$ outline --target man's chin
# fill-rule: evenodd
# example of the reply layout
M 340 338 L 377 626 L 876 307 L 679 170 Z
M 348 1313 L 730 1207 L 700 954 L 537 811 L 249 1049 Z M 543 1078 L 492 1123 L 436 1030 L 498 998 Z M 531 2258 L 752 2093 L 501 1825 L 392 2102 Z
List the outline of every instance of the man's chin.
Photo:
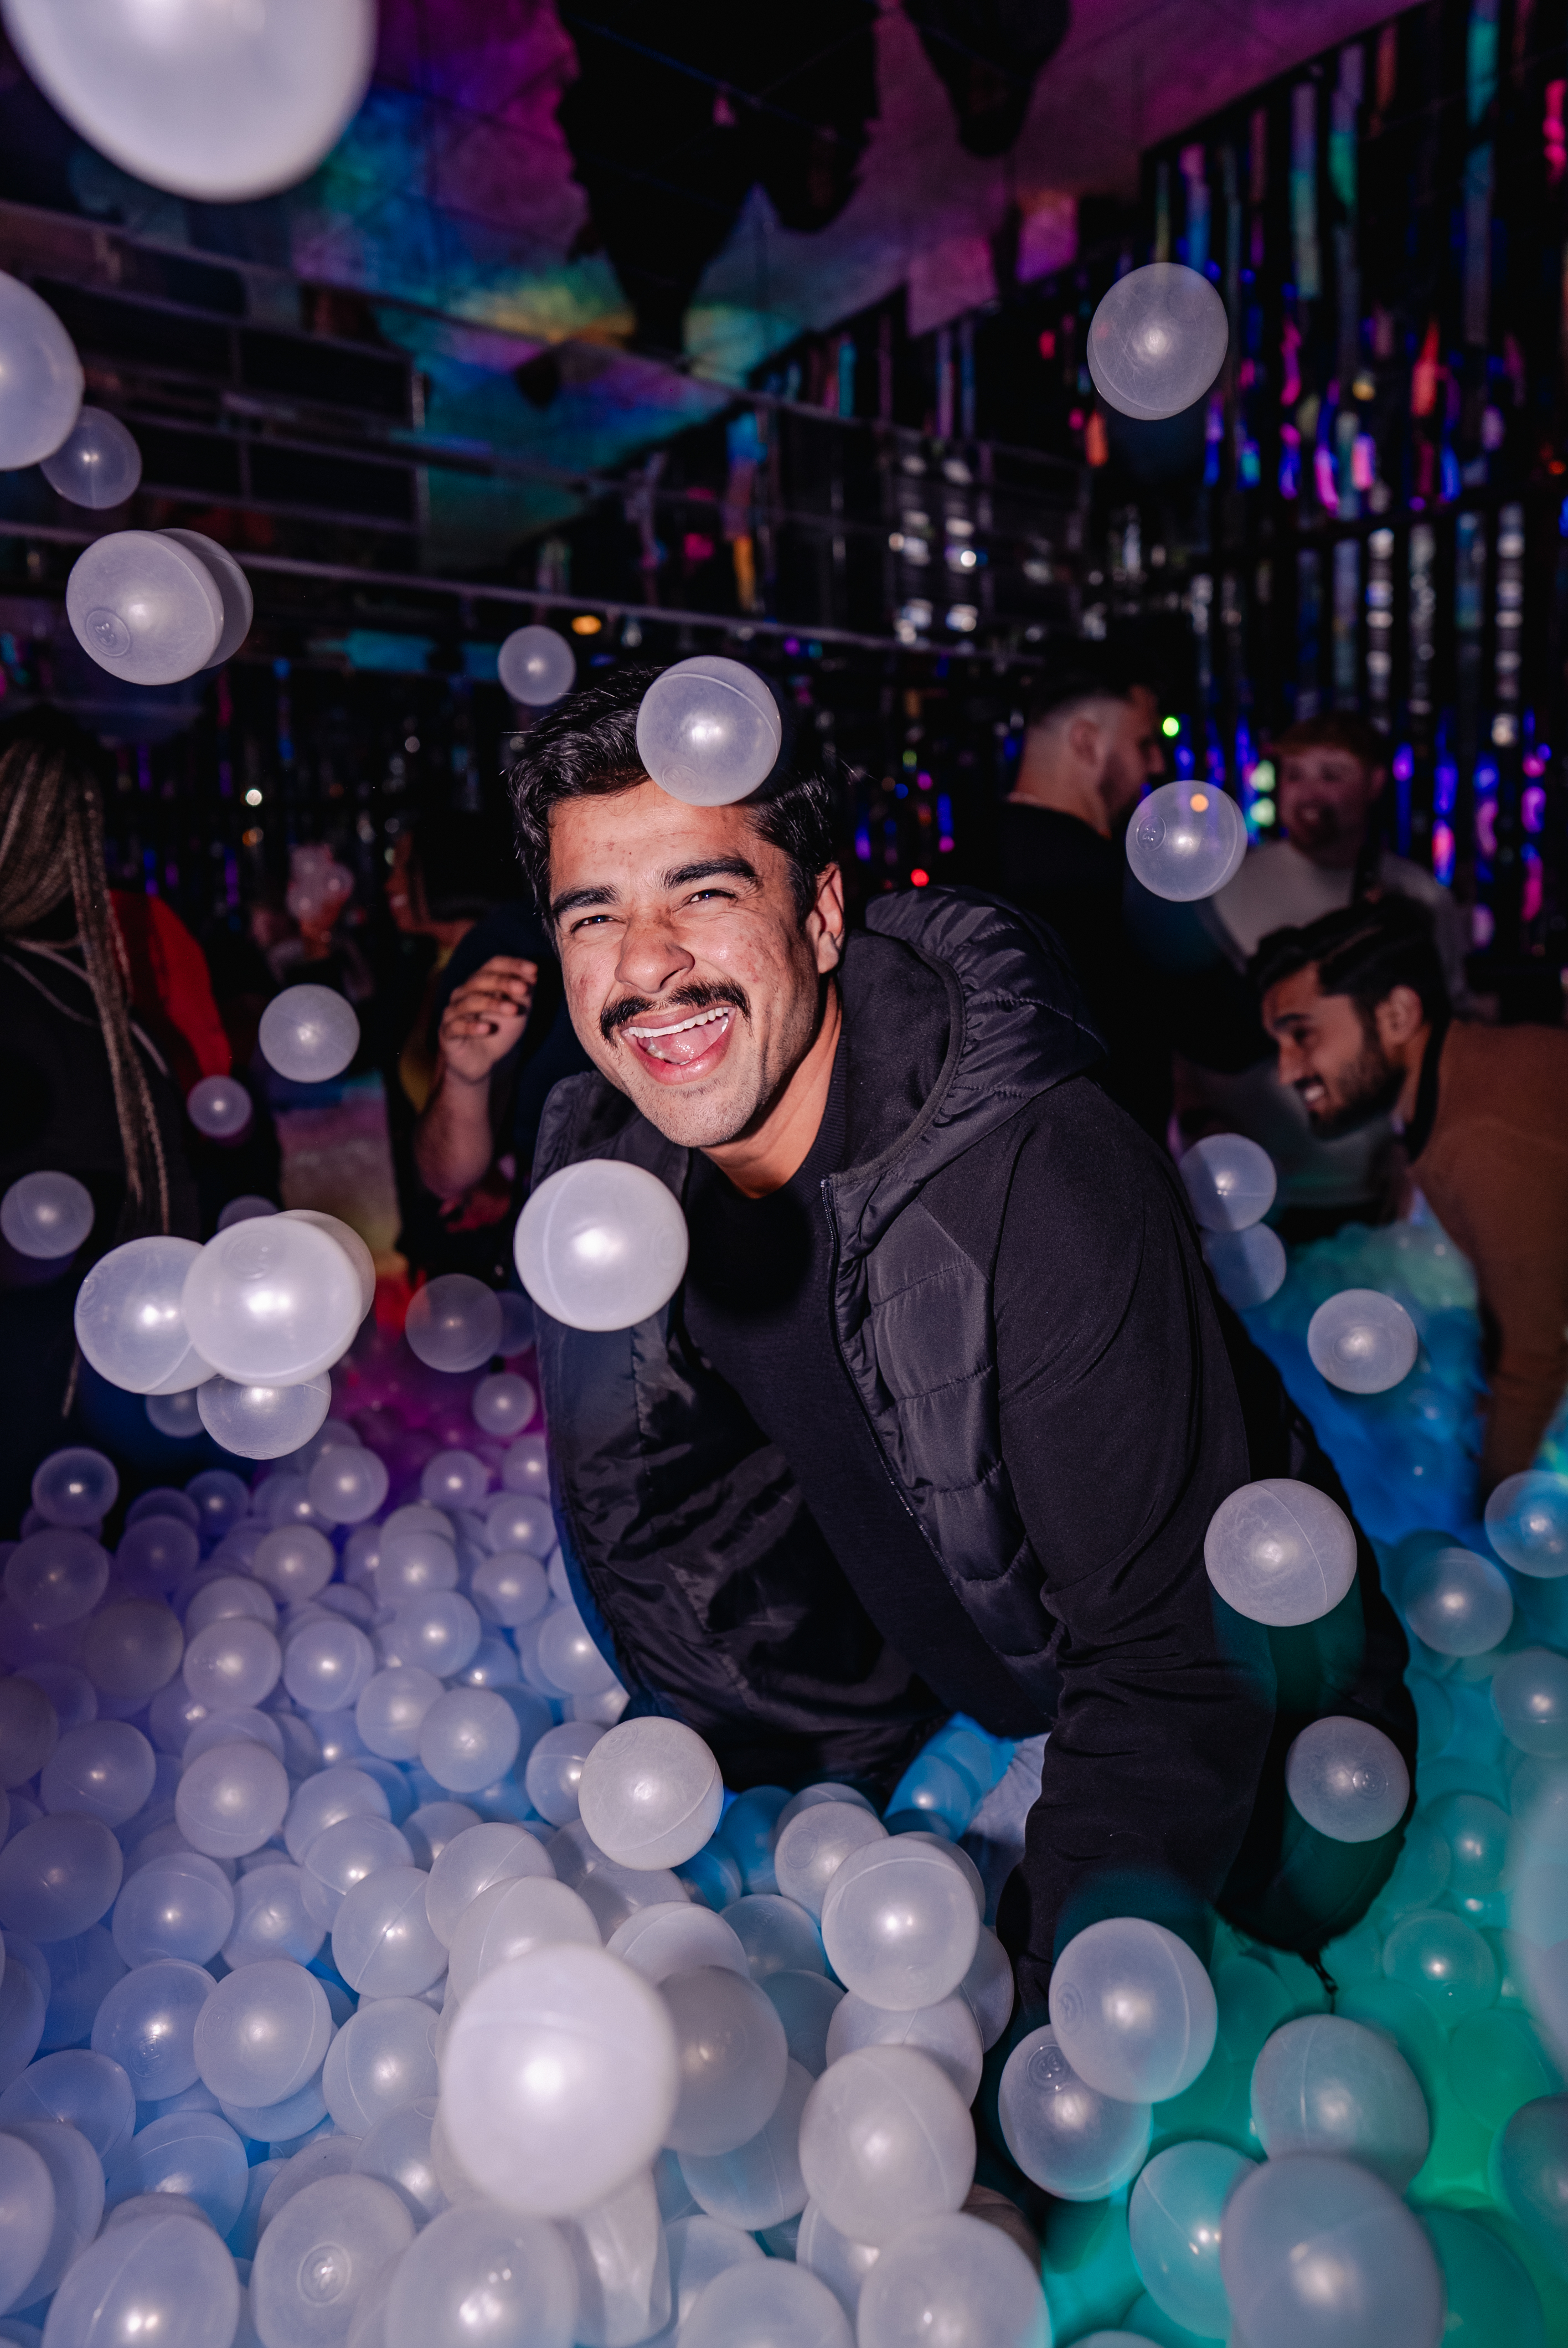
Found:
M 753 1112 L 736 1101 L 733 1085 L 722 1083 L 718 1076 L 699 1080 L 687 1086 L 664 1085 L 633 1075 L 629 1082 L 623 1074 L 616 1080 L 644 1117 L 669 1140 L 682 1148 L 705 1149 L 720 1147 L 738 1138 L 746 1128 Z
M 1319 1109 L 1308 1108 L 1307 1112 L 1315 1139 L 1329 1141 L 1348 1137 L 1361 1130 L 1375 1121 L 1380 1111 L 1376 1105 L 1353 1104 Z

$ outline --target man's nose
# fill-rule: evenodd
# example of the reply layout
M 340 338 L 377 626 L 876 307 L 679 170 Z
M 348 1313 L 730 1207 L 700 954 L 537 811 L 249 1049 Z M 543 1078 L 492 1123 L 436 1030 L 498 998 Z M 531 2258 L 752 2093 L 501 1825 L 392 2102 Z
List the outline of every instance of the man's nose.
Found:
M 673 923 L 661 912 L 632 913 L 624 931 L 615 974 L 619 983 L 630 990 L 652 996 L 687 974 L 694 967 L 694 958 L 682 942 Z

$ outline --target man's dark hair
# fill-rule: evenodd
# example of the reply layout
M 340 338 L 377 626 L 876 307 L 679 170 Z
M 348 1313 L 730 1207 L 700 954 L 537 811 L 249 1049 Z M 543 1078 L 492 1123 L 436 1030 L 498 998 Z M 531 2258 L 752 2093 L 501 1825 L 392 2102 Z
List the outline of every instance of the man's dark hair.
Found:
M 545 920 L 549 918 L 549 827 L 551 808 L 569 798 L 620 793 L 647 779 L 636 741 L 637 714 L 644 695 L 661 671 L 654 666 L 626 667 L 556 705 L 527 735 L 508 777 L 516 819 L 518 853 L 525 875 Z M 825 776 L 793 773 L 783 762 L 744 803 L 759 835 L 787 857 L 798 916 L 803 923 L 814 902 L 821 873 L 835 860 L 836 795 Z
M 1296 722 L 1270 745 L 1274 760 L 1315 748 L 1332 748 L 1345 751 L 1371 770 L 1388 769 L 1390 750 L 1385 734 L 1368 718 L 1353 711 L 1332 710 Z
M 1127 702 L 1136 689 L 1149 682 L 1123 655 L 1093 642 L 1075 642 L 1063 647 L 1060 661 L 1048 668 L 1032 688 L 1028 708 L 1028 725 L 1033 726 L 1047 723 L 1067 710 L 1095 700 L 1111 699 Z
M 1355 1002 L 1364 1025 L 1370 1032 L 1376 1008 L 1399 986 L 1408 986 L 1419 995 L 1428 1023 L 1441 1022 L 1450 1014 L 1450 997 L 1429 911 L 1410 898 L 1392 892 L 1378 900 L 1362 900 L 1301 927 L 1279 929 L 1263 939 L 1248 965 L 1247 976 L 1260 1002 L 1271 987 L 1316 964 L 1319 989 L 1326 995 L 1348 995 Z

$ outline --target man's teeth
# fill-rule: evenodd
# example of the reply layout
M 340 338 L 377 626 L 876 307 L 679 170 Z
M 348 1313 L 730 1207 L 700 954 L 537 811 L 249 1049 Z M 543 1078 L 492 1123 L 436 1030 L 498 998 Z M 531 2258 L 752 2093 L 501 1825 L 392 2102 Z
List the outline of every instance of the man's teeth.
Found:
M 685 1020 L 668 1025 L 652 1028 L 629 1025 L 628 1031 L 651 1056 L 665 1058 L 676 1057 L 683 1061 L 690 1056 L 688 1048 L 673 1056 L 659 1049 L 660 1045 L 699 1028 L 716 1023 L 727 1023 L 732 1014 L 732 1006 L 721 1006 L 694 1014 Z

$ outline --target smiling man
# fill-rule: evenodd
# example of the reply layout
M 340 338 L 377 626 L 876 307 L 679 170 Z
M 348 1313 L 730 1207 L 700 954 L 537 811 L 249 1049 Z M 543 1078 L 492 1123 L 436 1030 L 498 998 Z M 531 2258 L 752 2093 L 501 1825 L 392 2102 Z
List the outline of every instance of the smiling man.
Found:
M 1444 1230 L 1470 1260 L 1477 1275 L 1491 1392 L 1482 1457 L 1483 1489 L 1529 1466 L 1568 1381 L 1568 1033 L 1541 1026 L 1485 1027 L 1454 1021 L 1430 920 L 1404 897 L 1389 897 L 1265 938 L 1250 967 L 1267 1029 L 1277 1045 L 1279 1080 L 1296 1091 L 1317 1133 L 1327 1138 L 1356 1131 L 1384 1114 L 1397 1118 L 1413 1175 Z
M 1097 1914 L 1134 1909 L 1190 1923 L 1227 1879 L 1238 1910 L 1315 1947 L 1334 1925 L 1278 1888 L 1284 1795 L 1276 1785 L 1298 1694 L 1276 1714 L 1269 1640 L 1219 1602 L 1204 1572 L 1203 1535 L 1220 1500 L 1252 1475 L 1298 1474 L 1339 1488 L 1257 1355 L 1239 1391 L 1178 1178 L 1091 1075 L 1102 1056 L 1064 967 L 1041 932 L 985 898 L 939 890 L 877 900 L 864 932 L 846 932 L 828 784 L 784 775 L 738 807 L 688 807 L 648 780 L 634 740 L 648 671 L 624 673 L 564 704 L 534 728 L 512 778 L 522 860 L 558 944 L 569 1016 L 595 1072 L 557 1086 L 542 1121 L 535 1179 L 589 1157 L 621 1158 L 655 1172 L 682 1202 L 692 1240 L 687 1279 L 665 1312 L 625 1332 L 589 1335 L 538 1316 L 557 1515 L 573 1591 L 639 1711 L 673 1712 L 711 1741 L 733 1787 L 851 1779 L 884 1800 L 922 1741 L 955 1708 L 1009 1737 L 1050 1731 L 1023 1859 L 1002 1913 L 1027 2004 L 1039 2005 L 1060 1941 Z M 1368 1569 L 1329 1709 L 1364 1711 L 1408 1742 L 1400 1636 Z M 1358 1848 L 1330 1908 L 1368 1897 L 1393 1854 Z

